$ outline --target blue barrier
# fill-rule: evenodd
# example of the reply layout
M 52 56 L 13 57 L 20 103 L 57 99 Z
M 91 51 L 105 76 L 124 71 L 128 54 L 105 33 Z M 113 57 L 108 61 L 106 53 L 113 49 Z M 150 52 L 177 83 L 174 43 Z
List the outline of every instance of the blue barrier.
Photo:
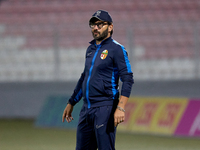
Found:
M 68 123 L 65 121 L 63 124 L 62 119 L 62 115 L 65 108 L 66 107 L 69 96 L 60 96 L 54 95 L 56 96 L 52 96 L 48 97 L 43 106 L 37 118 L 36 117 L 35 126 L 38 127 L 53 127 L 70 128 L 76 128 L 77 124 L 78 124 L 79 114 L 81 108 L 83 103 L 82 100 L 74 106 L 74 111 L 73 109 L 72 115 L 74 119 L 72 122 Z

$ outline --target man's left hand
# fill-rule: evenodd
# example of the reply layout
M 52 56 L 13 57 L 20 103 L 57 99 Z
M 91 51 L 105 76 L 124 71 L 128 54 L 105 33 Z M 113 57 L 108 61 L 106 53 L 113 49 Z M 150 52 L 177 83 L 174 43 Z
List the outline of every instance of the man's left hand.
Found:
M 122 111 L 118 109 L 117 108 L 114 114 L 114 123 L 115 127 L 120 123 L 124 122 L 125 118 L 125 112 Z

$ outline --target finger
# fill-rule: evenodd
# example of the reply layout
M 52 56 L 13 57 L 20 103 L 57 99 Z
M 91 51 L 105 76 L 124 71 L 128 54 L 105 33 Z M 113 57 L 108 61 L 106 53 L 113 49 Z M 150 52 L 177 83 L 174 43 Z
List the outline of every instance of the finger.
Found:
M 124 122 L 124 118 L 121 118 L 120 121 L 120 123 Z
M 120 122 L 120 119 L 118 117 L 117 119 L 117 124 L 121 123 Z
M 121 119 L 119 118 L 115 119 L 117 120 L 116 123 L 117 126 L 120 122 L 121 124 Z
M 118 122 L 116 118 L 115 118 L 114 122 L 115 128 L 117 126 Z
M 70 122 L 69 117 L 67 115 L 65 118 L 68 123 Z
M 73 119 L 73 117 L 66 116 L 66 120 L 68 123 L 72 121 Z
M 71 117 L 66 118 L 68 119 L 68 123 L 72 121 Z
M 118 119 L 118 124 L 123 122 L 124 120 L 121 118 Z
M 62 120 L 63 123 L 65 118 L 65 113 L 63 113 Z

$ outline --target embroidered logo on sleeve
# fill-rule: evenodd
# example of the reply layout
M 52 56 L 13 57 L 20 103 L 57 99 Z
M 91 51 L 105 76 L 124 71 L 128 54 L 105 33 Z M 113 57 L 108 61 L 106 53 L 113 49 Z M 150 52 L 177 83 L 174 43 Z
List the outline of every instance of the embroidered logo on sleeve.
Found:
M 101 54 L 101 56 L 100 56 L 102 60 L 106 58 L 108 54 L 108 50 L 104 50 Z

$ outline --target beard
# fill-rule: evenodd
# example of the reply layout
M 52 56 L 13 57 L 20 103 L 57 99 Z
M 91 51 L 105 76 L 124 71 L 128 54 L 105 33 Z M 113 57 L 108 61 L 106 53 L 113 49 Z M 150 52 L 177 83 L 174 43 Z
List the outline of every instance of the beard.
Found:
M 101 33 L 96 30 L 95 29 L 92 33 L 94 39 L 98 41 L 103 41 L 108 35 L 108 27 L 106 30 Z M 96 33 L 98 34 L 95 34 Z

